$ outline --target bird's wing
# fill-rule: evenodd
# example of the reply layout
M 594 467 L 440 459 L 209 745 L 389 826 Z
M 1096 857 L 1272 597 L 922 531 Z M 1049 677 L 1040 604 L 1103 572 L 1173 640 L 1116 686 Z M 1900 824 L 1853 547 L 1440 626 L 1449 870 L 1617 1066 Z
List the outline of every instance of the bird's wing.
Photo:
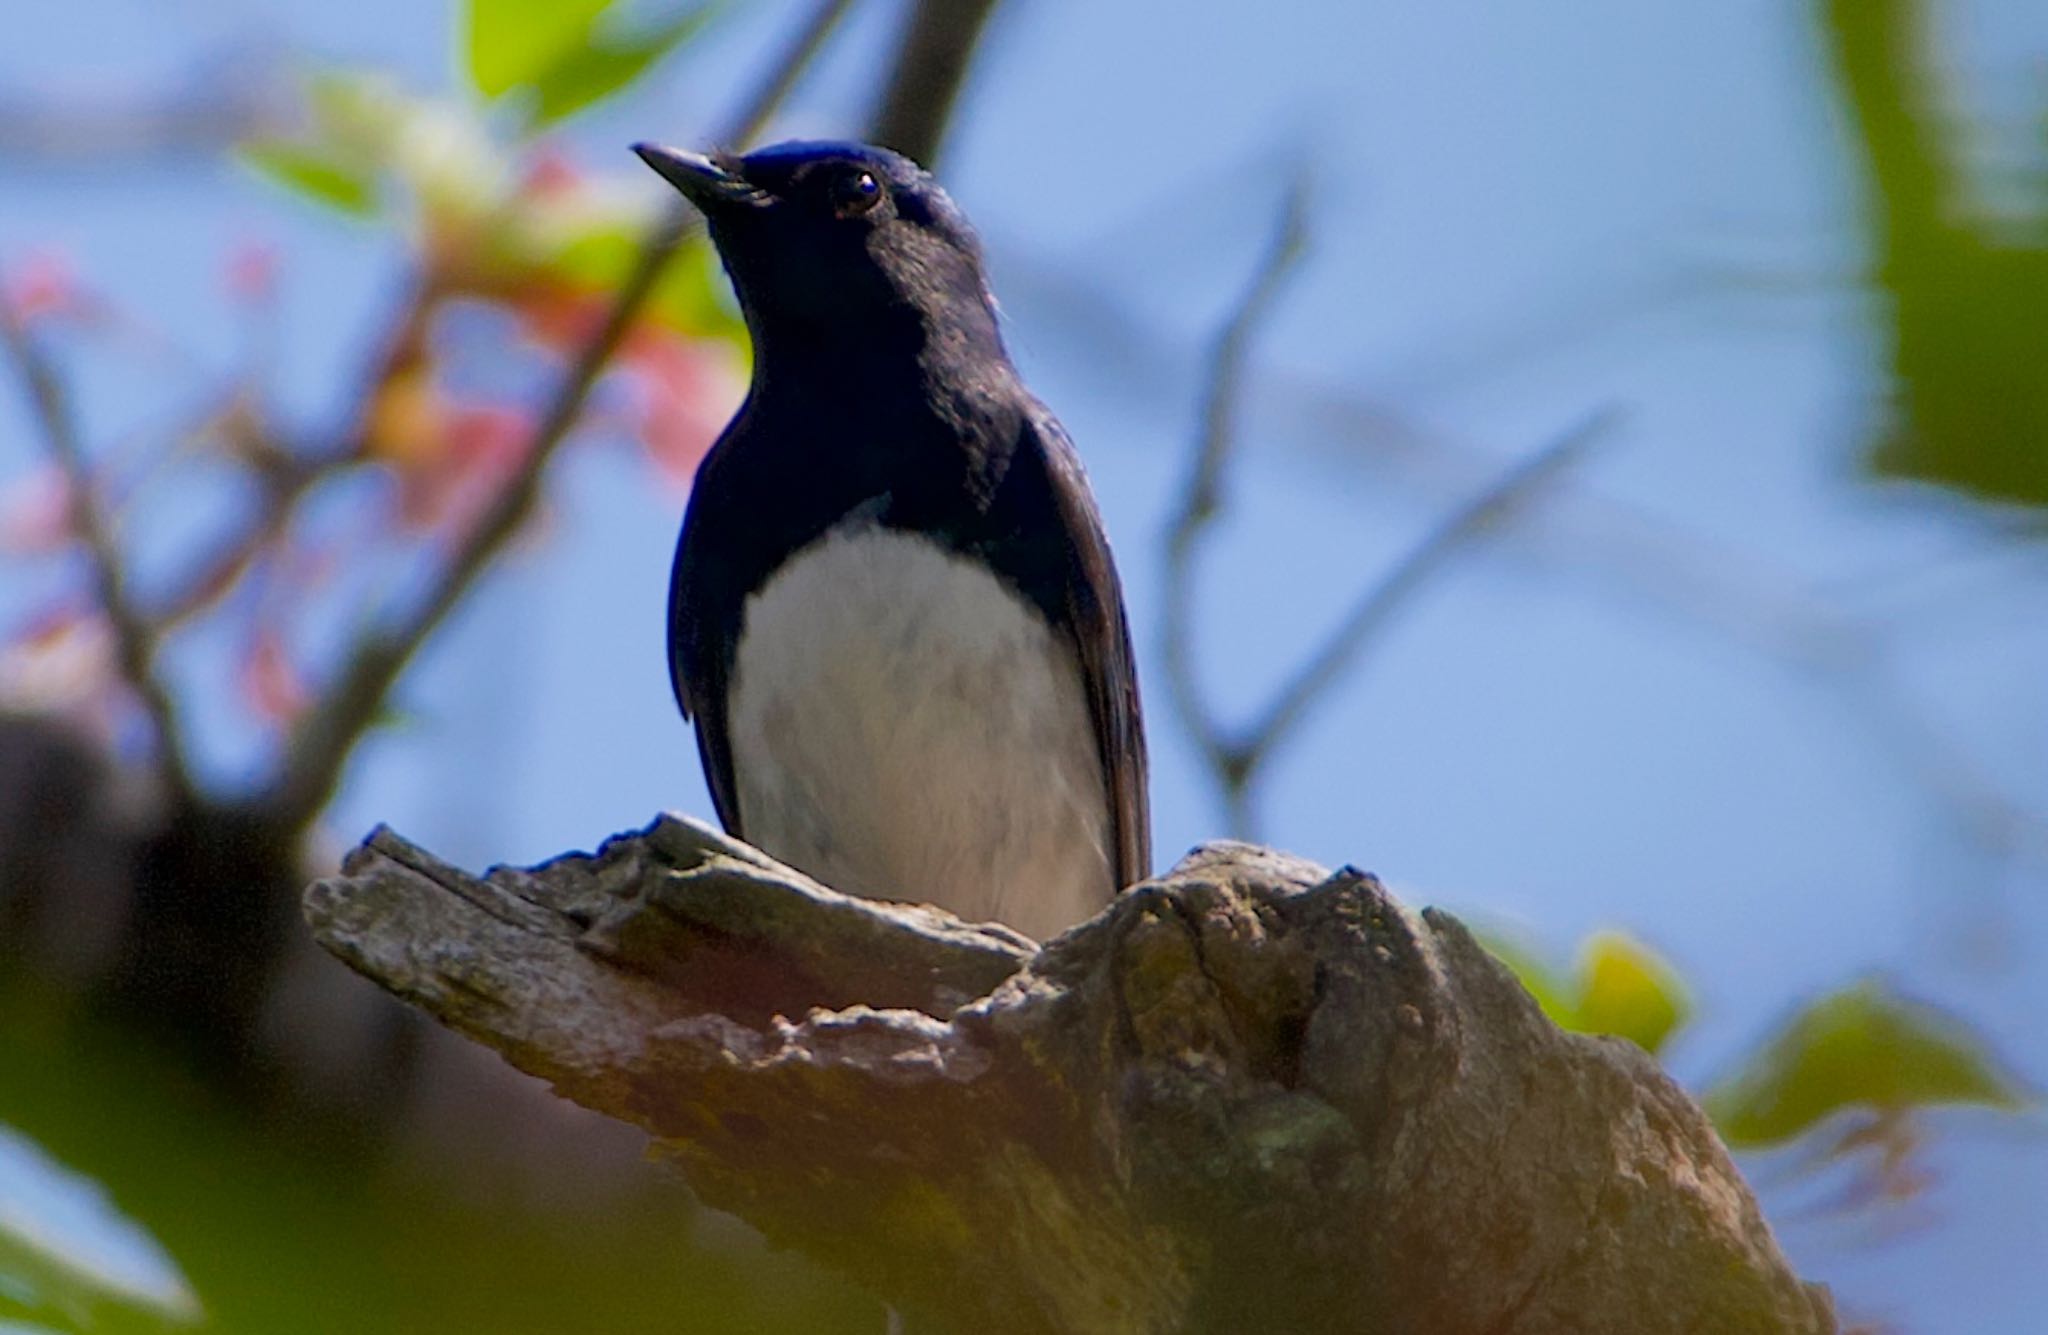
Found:
M 712 458 L 706 460 L 693 487 L 689 513 L 679 538 L 670 580 L 667 630 L 670 680 L 675 697 L 685 718 L 692 721 L 703 772 L 722 826 L 735 837 L 744 839 L 726 722 L 727 694 L 730 654 L 718 646 L 729 644 L 739 622 L 738 589 L 728 591 L 735 605 L 724 606 L 718 593 L 729 582 L 712 579 L 706 561 L 722 549 L 720 535 L 709 531 L 722 526 L 723 514 L 717 499 Z
M 1104 771 L 1105 787 L 1111 808 L 1114 864 L 1119 889 L 1150 875 L 1148 767 L 1134 657 L 1121 589 L 1106 534 L 1073 444 L 1054 416 L 1039 406 L 1026 418 L 1026 430 L 1034 434 L 1071 547 L 1063 585 L 1065 614 L 1058 629 L 1068 637 L 1078 657 Z

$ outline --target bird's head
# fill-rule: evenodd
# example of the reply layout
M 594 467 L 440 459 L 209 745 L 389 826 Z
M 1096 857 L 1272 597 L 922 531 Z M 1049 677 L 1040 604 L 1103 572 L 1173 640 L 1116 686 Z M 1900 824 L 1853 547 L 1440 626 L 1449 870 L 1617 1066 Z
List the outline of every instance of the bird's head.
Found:
M 700 155 L 642 142 L 634 150 L 703 213 L 758 343 L 802 330 L 827 340 L 873 337 L 892 319 L 915 316 L 925 324 L 986 321 L 993 335 L 993 317 L 977 238 L 963 215 L 933 177 L 907 158 L 884 149 L 849 142 L 789 142 L 742 155 Z

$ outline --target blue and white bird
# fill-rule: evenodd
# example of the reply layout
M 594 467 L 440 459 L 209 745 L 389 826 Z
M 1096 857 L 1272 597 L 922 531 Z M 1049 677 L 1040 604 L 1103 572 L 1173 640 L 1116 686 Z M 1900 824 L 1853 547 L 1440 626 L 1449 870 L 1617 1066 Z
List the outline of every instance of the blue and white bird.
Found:
M 698 471 L 674 563 L 669 608 L 670 676 L 727 830 L 846 893 L 933 903 L 971 920 L 995 919 L 1041 939 L 1084 919 L 1149 870 L 1147 764 L 1128 625 L 1107 538 L 1074 448 L 1056 419 L 1027 391 L 1005 351 L 975 232 L 934 178 L 897 153 L 851 143 L 786 143 L 741 156 L 694 154 L 642 143 L 635 151 L 701 211 L 737 293 L 755 351 L 750 393 Z

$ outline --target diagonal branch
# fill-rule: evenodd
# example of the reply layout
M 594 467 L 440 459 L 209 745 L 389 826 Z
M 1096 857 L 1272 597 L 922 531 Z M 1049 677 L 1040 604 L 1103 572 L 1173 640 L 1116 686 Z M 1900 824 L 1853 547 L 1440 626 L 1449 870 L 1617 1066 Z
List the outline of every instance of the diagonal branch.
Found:
M 1306 183 L 1298 180 L 1288 190 L 1272 240 L 1253 278 L 1219 334 L 1211 355 L 1195 463 L 1165 539 L 1167 566 L 1162 624 L 1163 657 L 1169 693 L 1176 712 L 1213 769 L 1227 775 L 1231 742 L 1205 703 L 1195 672 L 1192 633 L 1194 547 L 1219 511 L 1224 470 L 1237 438 L 1236 420 L 1242 380 L 1251 342 L 1306 249 Z
M 1163 655 L 1169 699 L 1224 791 L 1231 829 L 1240 833 L 1249 831 L 1248 782 L 1233 739 L 1206 701 L 1196 675 L 1193 639 L 1194 555 L 1197 542 L 1219 513 L 1225 467 L 1237 438 L 1237 417 L 1242 383 L 1252 340 L 1306 249 L 1306 183 L 1297 179 L 1285 195 L 1273 237 L 1251 281 L 1219 333 L 1211 355 L 1194 466 L 1165 538 L 1166 569 L 1162 626 Z
M 276 818 L 295 828 L 309 822 L 330 799 L 353 743 L 372 725 L 397 679 L 417 651 L 532 514 L 546 466 L 577 423 L 595 385 L 693 224 L 696 215 L 678 203 L 650 230 L 601 327 L 581 349 L 543 415 L 521 467 L 463 539 L 417 606 L 396 624 L 359 640 L 329 691 L 302 720 L 288 746 L 286 767 L 268 800 Z M 744 144 L 758 135 L 851 6 L 851 0 L 820 0 L 809 19 L 781 54 L 764 82 L 737 115 L 721 142 Z
M 1283 202 L 1280 219 L 1260 266 L 1217 337 L 1211 357 L 1193 469 L 1165 539 L 1167 565 L 1163 625 L 1164 658 L 1170 701 L 1220 785 L 1231 830 L 1247 837 L 1255 824 L 1250 795 L 1259 773 L 1356 659 L 1441 568 L 1524 505 L 1583 455 L 1587 447 L 1611 424 L 1612 412 L 1605 410 L 1512 467 L 1439 523 L 1381 579 L 1363 592 L 1327 640 L 1300 665 L 1262 711 L 1240 729 L 1227 726 L 1206 701 L 1196 676 L 1192 626 L 1195 547 L 1222 507 L 1224 473 L 1237 438 L 1239 403 L 1251 342 L 1306 247 L 1305 192 L 1297 182 Z
M 916 0 L 899 39 L 893 74 L 871 119 L 868 138 L 930 167 L 936 159 L 956 101 L 980 38 L 996 7 L 997 0 Z
M 1599 411 L 1539 451 L 1519 461 L 1424 536 L 1379 581 L 1365 591 L 1336 630 L 1279 691 L 1270 705 L 1231 746 L 1231 761 L 1243 771 L 1246 784 L 1296 728 L 1319 697 L 1331 687 L 1374 636 L 1382 631 L 1420 588 L 1449 561 L 1508 519 L 1583 457 L 1589 447 L 1614 424 L 1614 409 Z
M 715 136 L 718 143 L 743 147 L 757 138 L 794 88 L 852 5 L 852 0 L 818 0 L 806 24 L 797 31 L 772 65 L 769 76 L 720 135 Z
M 63 383 L 25 323 L 8 302 L 0 298 L 0 332 L 15 363 L 39 425 L 44 446 L 61 470 L 68 493 L 71 522 L 88 555 L 97 600 L 113 635 L 118 672 L 146 710 L 156 736 L 158 772 L 171 801 L 182 806 L 195 797 L 175 703 L 155 670 L 157 643 L 152 628 L 130 597 L 126 570 L 108 518 L 100 506 L 91 469 Z

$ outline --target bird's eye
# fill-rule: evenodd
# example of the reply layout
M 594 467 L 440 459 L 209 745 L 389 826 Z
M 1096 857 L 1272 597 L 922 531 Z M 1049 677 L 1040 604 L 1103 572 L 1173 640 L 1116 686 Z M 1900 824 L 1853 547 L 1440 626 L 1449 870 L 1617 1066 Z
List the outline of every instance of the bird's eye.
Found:
M 848 217 L 863 213 L 874 207 L 882 197 L 882 186 L 874 174 L 863 170 L 839 178 L 832 186 L 832 198 L 834 210 L 839 216 Z

